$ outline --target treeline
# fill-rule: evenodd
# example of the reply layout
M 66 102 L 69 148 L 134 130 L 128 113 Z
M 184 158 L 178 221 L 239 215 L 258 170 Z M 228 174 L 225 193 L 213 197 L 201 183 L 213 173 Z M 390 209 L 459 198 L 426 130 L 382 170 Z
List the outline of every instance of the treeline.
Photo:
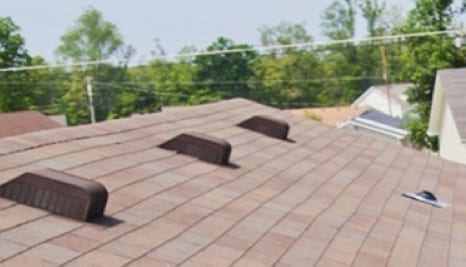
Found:
M 19 71 L 0 71 L 0 111 L 36 109 L 48 114 L 66 114 L 68 123 L 72 125 L 90 122 L 87 86 L 92 85 L 97 121 L 128 116 L 134 113 L 156 112 L 164 106 L 199 104 L 235 97 L 242 97 L 281 108 L 345 105 L 351 102 L 371 85 L 383 83 L 383 75 L 381 45 L 388 59 L 388 77 L 391 83 L 408 82 L 416 84 L 410 93 L 410 100 L 417 103 L 420 119 L 411 122 L 412 140 L 422 146 L 435 147 L 435 141 L 425 136 L 436 70 L 440 68 L 466 66 L 465 45 L 459 41 L 458 36 L 442 35 L 401 39 L 397 40 L 325 45 L 299 48 L 287 47 L 285 45 L 311 42 L 315 39 L 308 34 L 303 24 L 281 23 L 275 26 L 264 26 L 258 30 L 262 46 L 273 48 L 280 44 L 286 47 L 261 51 L 254 50 L 251 45 L 238 43 L 224 37 L 217 38 L 206 48 L 201 50 L 191 47 L 184 48 L 177 59 L 168 59 L 162 46 L 158 42 L 153 53 L 154 58 L 142 66 L 127 65 L 136 50 L 125 42 L 114 24 L 105 20 L 100 12 L 93 8 L 88 8 L 78 19 L 73 27 L 61 37 L 61 44 L 55 51 L 61 62 L 104 61 L 120 62 L 113 63 Z M 464 10 L 466 0 L 461 7 L 454 8 L 454 0 L 417 0 L 414 8 L 405 15 L 400 11 L 390 7 L 382 0 L 336 0 L 322 13 L 322 32 L 330 40 L 349 39 L 355 37 L 355 23 L 358 13 L 367 23 L 367 36 L 439 31 L 455 28 L 453 22 Z M 29 56 L 18 26 L 8 17 L 0 18 L 0 69 L 48 64 L 43 58 Z

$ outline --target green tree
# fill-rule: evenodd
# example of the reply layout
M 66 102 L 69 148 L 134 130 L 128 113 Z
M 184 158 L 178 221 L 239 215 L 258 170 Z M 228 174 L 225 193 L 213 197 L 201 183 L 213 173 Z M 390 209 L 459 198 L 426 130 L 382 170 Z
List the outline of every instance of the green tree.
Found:
M 92 7 L 88 7 L 78 19 L 74 27 L 67 31 L 61 38 L 61 43 L 56 52 L 61 57 L 68 60 L 79 61 L 90 61 L 105 60 L 114 55 L 119 49 L 123 48 L 123 40 L 116 26 L 112 23 L 105 20 L 100 11 Z
M 23 66 L 28 64 L 30 58 L 25 48 L 25 43 L 24 39 L 19 32 L 20 28 L 8 17 L 0 17 L 0 68 L 7 68 Z M 31 104 L 32 98 L 31 96 L 32 92 L 24 83 L 27 76 L 27 72 L 0 72 L 0 111 L 11 111 L 28 109 Z
M 383 25 L 382 16 L 386 8 L 386 2 L 377 0 L 360 0 L 358 3 L 361 13 L 367 24 L 367 30 L 370 36 L 374 36 L 378 35 L 383 34 L 385 30 Z
M 39 110 L 44 113 L 49 114 L 64 114 L 65 108 L 64 103 L 62 98 L 65 92 L 62 83 L 63 79 L 67 74 L 60 68 L 54 68 L 46 69 L 42 68 L 40 69 L 27 71 L 27 76 L 24 81 L 24 86 L 27 86 L 31 91 L 31 102 L 30 109 Z M 33 66 L 41 65 L 39 66 L 47 65 L 45 59 L 39 56 L 31 57 L 29 64 Z
M 323 30 L 324 35 L 334 40 L 347 39 L 354 37 L 355 33 L 355 25 L 356 13 L 355 0 L 334 0 L 324 11 L 321 17 L 322 21 L 321 26 Z
M 410 132 L 410 140 L 419 147 L 426 147 L 434 150 L 438 149 L 438 144 L 437 139 L 426 135 L 430 113 L 433 91 L 437 70 L 444 68 L 459 67 L 466 66 L 466 57 L 465 50 L 457 47 L 454 42 L 454 37 L 444 35 L 438 36 L 410 38 L 406 41 L 402 56 L 402 63 L 403 67 L 402 72 L 403 78 L 414 83 L 414 85 L 409 92 L 409 101 L 416 104 L 416 110 L 420 118 L 409 122 Z M 456 17 L 463 13 L 466 6 L 465 0 L 461 8 L 454 8 L 454 0 L 416 0 L 415 7 L 409 14 L 406 23 L 402 29 L 403 32 L 441 31 L 454 28 L 454 22 Z
M 321 62 L 319 55 L 311 51 L 301 50 L 288 53 L 280 56 L 270 55 L 262 55 L 253 65 L 254 75 L 249 82 L 251 88 L 251 98 L 259 102 L 275 106 L 281 108 L 289 108 L 303 106 L 311 106 L 318 105 L 316 97 L 319 93 L 321 89 L 318 82 L 313 82 L 313 79 L 321 79 L 322 72 L 320 68 Z
M 106 21 L 101 13 L 93 7 L 88 7 L 78 19 L 74 26 L 61 37 L 61 43 L 56 51 L 57 55 L 64 60 L 77 61 L 104 61 L 116 57 L 123 58 L 123 63 L 117 66 L 109 64 L 99 64 L 94 66 L 80 67 L 73 68 L 72 73 L 72 81 L 67 83 L 69 89 L 65 97 L 67 105 L 66 113 L 70 124 L 79 124 L 89 122 L 89 118 L 85 116 L 87 107 L 83 104 L 85 91 L 85 85 L 84 81 L 87 76 L 91 76 L 95 82 L 94 102 L 96 109 L 96 120 L 102 120 L 107 119 L 112 112 L 113 106 L 120 93 L 112 84 L 123 81 L 127 78 L 125 61 L 134 53 L 134 49 L 129 46 L 125 46 L 122 38 L 117 28 L 113 23 Z
M 195 56 L 194 65 L 196 72 L 194 80 L 198 86 L 194 92 L 194 96 L 200 103 L 237 96 L 248 97 L 250 92 L 247 82 L 253 74 L 251 67 L 252 63 L 257 59 L 257 52 L 250 50 L 231 53 L 226 52 L 213 55 L 207 55 Z M 216 51 L 240 49 L 250 49 L 251 47 L 245 44 L 236 44 L 230 39 L 221 37 L 207 47 L 207 51 Z
M 275 26 L 271 26 L 263 25 L 259 30 L 261 42 L 263 46 L 287 45 L 294 44 L 307 43 L 313 41 L 313 39 L 308 33 L 305 28 L 305 25 L 301 23 L 294 23 L 282 22 Z M 287 53 L 291 52 L 296 51 L 296 48 L 287 48 L 273 51 L 275 54 L 281 51 L 281 53 Z

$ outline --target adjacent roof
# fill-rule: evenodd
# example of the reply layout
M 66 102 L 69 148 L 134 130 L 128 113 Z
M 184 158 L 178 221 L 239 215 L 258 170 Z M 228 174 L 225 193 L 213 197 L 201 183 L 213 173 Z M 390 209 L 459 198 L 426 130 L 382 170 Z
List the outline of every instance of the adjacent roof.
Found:
M 4 113 L 0 113 L 0 138 L 28 133 L 42 130 L 58 128 L 62 126 L 58 123 L 37 111 L 19 111 L 21 112 Z
M 438 76 L 442 85 L 444 92 L 446 101 L 450 107 L 458 132 L 462 140 L 466 142 L 466 68 L 459 69 L 447 69 L 438 71 Z
M 53 168 L 101 182 L 111 191 L 106 213 L 108 217 L 94 223 L 79 222 L 0 199 L 0 261 L 6 266 L 50 266 L 66 264 L 72 266 L 276 266 L 280 267 L 319 266 L 410 266 L 414 265 L 437 266 L 465 266 L 466 253 L 466 166 L 441 160 L 436 157 L 332 127 L 242 99 L 237 99 L 180 110 L 136 117 L 83 126 L 50 130 L 0 140 L 0 184 L 25 171 L 46 168 Z M 202 162 L 191 157 L 160 149 L 157 145 L 185 131 L 194 131 L 225 139 L 233 145 L 231 162 L 239 167 L 223 167 Z M 285 120 L 292 126 L 289 138 L 295 142 L 278 140 L 234 125 L 254 115 L 266 115 Z M 451 203 L 451 207 L 441 209 L 402 197 L 401 192 L 433 191 L 440 200 Z
M 296 109 L 288 110 L 291 114 L 305 116 L 309 114 L 314 115 L 320 118 L 320 122 L 328 125 L 335 126 L 340 123 L 347 121 L 358 115 L 366 109 L 365 107 L 343 106 L 337 107 L 330 107 L 314 108 Z
M 363 119 L 368 120 L 385 125 L 395 128 L 401 129 L 405 128 L 405 121 L 399 118 L 393 117 L 373 109 L 371 109 L 365 111 L 358 116 L 358 118 L 362 118 Z
M 406 108 L 410 105 L 407 101 L 406 93 L 408 89 L 413 85 L 408 83 L 403 83 L 401 84 L 393 84 L 389 85 L 389 89 L 390 95 L 392 99 L 397 101 L 404 107 L 402 108 Z M 353 105 L 359 105 L 367 96 L 375 91 L 379 92 L 386 96 L 387 94 L 386 86 L 384 85 L 376 85 L 372 86 L 368 89 L 359 97 L 353 102 Z
M 339 128 L 345 128 L 349 125 L 360 127 L 386 135 L 391 136 L 397 139 L 401 140 L 405 139 L 409 132 L 404 128 L 405 121 L 401 119 L 390 116 L 378 111 L 373 109 L 370 109 L 365 111 L 358 116 L 344 123 L 339 125 Z

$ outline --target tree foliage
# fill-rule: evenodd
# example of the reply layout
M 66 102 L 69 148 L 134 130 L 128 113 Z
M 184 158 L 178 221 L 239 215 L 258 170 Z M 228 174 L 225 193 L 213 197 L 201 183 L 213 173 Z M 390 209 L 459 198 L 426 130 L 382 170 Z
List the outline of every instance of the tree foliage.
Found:
M 382 20 L 382 16 L 386 8 L 386 2 L 377 0 L 360 0 L 358 4 L 362 15 L 366 21 L 367 25 L 367 31 L 370 36 L 374 36 L 383 34 L 385 29 Z
M 334 0 L 330 5 L 330 6 L 326 8 L 321 17 L 322 21 L 321 26 L 323 30 L 324 35 L 334 40 L 347 39 L 354 37 L 355 33 L 355 22 L 357 13 L 355 0 Z
M 61 43 L 56 51 L 57 55 L 66 60 L 77 61 L 98 61 L 107 60 L 118 54 L 126 58 L 130 57 L 133 52 L 131 47 L 125 46 L 122 38 L 117 28 L 113 23 L 106 21 L 100 11 L 92 7 L 88 7 L 84 12 L 77 20 L 75 25 L 64 34 L 61 38 Z M 66 82 L 65 86 L 69 88 L 63 99 L 68 103 L 66 113 L 69 124 L 79 124 L 89 122 L 89 117 L 84 109 L 86 97 L 86 85 L 84 82 L 87 77 L 92 77 L 94 81 L 100 82 L 104 80 L 106 84 L 95 88 L 95 111 L 97 120 L 104 120 L 111 115 L 114 103 L 119 96 L 118 91 L 110 85 L 115 82 L 126 80 L 126 64 L 117 65 L 103 64 L 87 67 L 76 67 L 71 70 L 72 82 Z
M 251 67 L 257 57 L 257 52 L 248 50 L 235 53 L 217 53 L 213 55 L 204 55 L 196 56 L 194 60 L 195 76 L 194 82 L 198 85 L 195 95 L 203 102 L 238 96 L 248 97 L 250 89 L 246 82 L 252 77 L 253 71 Z M 217 40 L 207 47 L 207 52 L 212 51 L 218 51 L 240 49 L 249 49 L 251 46 L 244 44 L 236 44 L 230 39 L 220 36 Z
M 414 84 L 409 93 L 409 101 L 416 104 L 416 110 L 420 118 L 410 122 L 409 126 L 411 131 L 410 140 L 419 147 L 426 147 L 434 150 L 438 149 L 438 143 L 436 139 L 426 135 L 436 74 L 438 69 L 466 66 L 466 56 L 463 49 L 456 47 L 454 37 L 445 36 L 438 36 L 411 38 L 405 42 L 401 57 L 401 61 L 403 66 L 401 73 L 404 79 L 413 82 Z M 415 4 L 415 8 L 410 12 L 404 26 L 401 30 L 405 32 L 440 31 L 450 29 L 454 27 L 453 20 L 462 12 L 460 8 L 453 8 L 454 0 L 438 0 L 434 1 L 422 0 L 417 0 Z
M 78 19 L 75 25 L 64 34 L 61 38 L 61 43 L 56 52 L 60 56 L 65 59 L 69 59 L 75 61 L 95 61 L 108 59 L 123 47 L 123 40 L 117 28 L 113 23 L 106 21 L 98 10 L 92 7 L 88 7 L 85 11 Z
M 20 28 L 8 17 L 0 17 L 0 68 L 9 68 L 29 64 L 30 58 L 25 48 L 25 43 L 24 39 L 19 32 Z M 0 81 L 4 83 L 0 83 L 0 111 L 20 110 L 28 108 L 31 103 L 31 91 L 18 84 L 27 79 L 27 73 L 13 72 L 2 72 L 0 75 Z M 10 84 L 5 84 L 4 81 L 10 81 Z

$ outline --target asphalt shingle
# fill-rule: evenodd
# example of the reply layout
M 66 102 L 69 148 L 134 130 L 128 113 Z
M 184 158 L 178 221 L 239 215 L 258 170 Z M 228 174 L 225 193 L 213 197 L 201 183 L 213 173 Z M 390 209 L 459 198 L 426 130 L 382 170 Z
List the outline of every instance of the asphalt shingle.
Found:
M 19 111 L 21 112 L 0 113 L 0 138 L 24 134 L 32 132 L 50 129 L 58 128 L 62 127 L 60 124 L 49 118 L 41 113 L 37 111 Z
M 106 186 L 110 193 L 105 217 L 94 223 L 78 222 L 6 200 L 0 199 L 0 259 L 1 264 L 13 266 L 28 264 L 83 266 L 298 266 L 321 266 L 428 265 L 432 266 L 465 264 L 466 258 L 466 195 L 466 167 L 425 154 L 331 127 L 242 99 L 235 99 L 211 104 L 85 126 L 29 134 L 0 140 L 0 183 L 6 182 L 23 172 L 44 168 L 53 168 L 98 181 Z M 192 131 L 203 133 L 227 140 L 232 145 L 231 166 L 218 166 L 158 148 L 160 144 L 181 133 Z M 234 125 L 254 115 L 266 115 L 285 120 L 291 125 L 290 142 L 275 139 Z M 439 209 L 401 197 L 401 193 L 417 191 L 425 189 L 435 192 L 440 199 L 451 203 L 451 207 Z

